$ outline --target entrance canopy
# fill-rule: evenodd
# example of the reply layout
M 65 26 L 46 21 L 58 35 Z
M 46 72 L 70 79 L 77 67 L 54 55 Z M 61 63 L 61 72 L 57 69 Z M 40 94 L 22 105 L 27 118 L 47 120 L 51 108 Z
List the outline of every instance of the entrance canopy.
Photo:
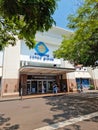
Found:
M 75 69 L 73 68 L 65 68 L 51 67 L 41 67 L 35 66 L 37 67 L 31 66 L 24 66 L 19 69 L 20 73 L 26 74 L 30 74 L 41 75 L 58 75 L 66 73 L 75 71 Z
M 87 72 L 75 72 L 75 77 L 78 78 L 91 78 L 91 75 Z

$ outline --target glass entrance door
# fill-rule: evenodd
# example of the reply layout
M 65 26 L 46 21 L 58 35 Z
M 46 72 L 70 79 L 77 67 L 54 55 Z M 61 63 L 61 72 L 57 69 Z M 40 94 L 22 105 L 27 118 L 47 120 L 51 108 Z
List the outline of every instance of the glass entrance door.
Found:
M 45 80 L 47 81 L 43 80 L 39 80 L 41 81 L 37 81 L 37 93 L 51 93 L 53 89 L 53 84 L 54 80 Z
M 28 95 L 31 94 L 31 80 L 27 80 L 27 93 Z
M 30 94 L 37 93 L 37 81 L 27 80 L 27 94 L 29 95 Z
M 42 87 L 43 83 L 42 85 L 43 82 L 41 81 L 37 81 L 37 93 L 42 93 Z
M 48 81 L 48 91 L 50 94 L 53 90 L 53 81 Z
M 30 79 L 32 80 L 27 80 L 27 94 L 30 95 L 28 94 L 42 93 L 51 93 L 53 90 L 53 82 L 55 82 L 55 80 L 34 80 Z
M 40 93 L 47 93 L 48 89 L 48 81 L 40 80 L 41 81 L 37 81 L 37 92 Z
M 48 89 L 47 81 L 43 81 L 44 93 L 47 93 Z
M 33 93 L 37 93 L 37 81 L 33 81 L 32 79 L 31 84 L 31 91 L 32 95 Z

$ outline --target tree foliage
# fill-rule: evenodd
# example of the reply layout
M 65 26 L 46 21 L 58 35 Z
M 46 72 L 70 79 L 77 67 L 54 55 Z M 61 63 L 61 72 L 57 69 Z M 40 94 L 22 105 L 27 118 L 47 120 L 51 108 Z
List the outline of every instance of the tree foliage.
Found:
M 54 52 L 55 56 L 60 57 L 64 57 L 62 58 L 67 59 L 77 64 L 92 65 L 94 65 L 94 63 L 97 59 L 98 61 L 98 0 L 84 0 L 84 1 L 83 5 L 78 8 L 77 13 L 68 17 L 69 21 L 68 27 L 74 30 L 74 34 L 69 39 L 65 37 L 60 47 L 57 51 Z
M 34 41 L 35 35 L 37 31 L 42 31 L 40 32 L 47 31 L 54 23 L 55 25 L 55 21 L 54 21 L 52 16 L 57 6 L 57 0 L 0 0 L 0 50 L 4 48 L 6 46 L 10 44 L 13 45 L 15 45 L 15 35 L 18 35 L 19 38 L 23 38 L 26 42 L 27 45 L 31 48 L 33 47 L 35 42 Z

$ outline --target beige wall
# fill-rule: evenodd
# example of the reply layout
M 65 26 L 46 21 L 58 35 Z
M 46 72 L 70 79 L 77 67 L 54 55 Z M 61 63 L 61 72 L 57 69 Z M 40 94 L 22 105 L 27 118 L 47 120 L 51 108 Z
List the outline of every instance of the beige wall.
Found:
M 96 79 L 98 79 L 98 69 L 96 68 L 95 68 L 92 73 L 93 73 L 93 77 Z
M 75 77 L 75 73 L 73 72 L 69 73 L 67 73 L 66 77 L 67 75 L 67 80 L 68 92 L 73 91 L 77 91 L 77 87 Z
M 20 66 L 20 58 L 19 60 L 20 54 L 20 41 L 18 41 L 16 46 L 12 47 L 14 46 L 10 46 L 6 48 L 5 47 L 4 56 L 3 71 L 3 79 L 4 79 L 8 78 L 6 79 L 10 78 L 8 79 L 12 78 L 10 79 L 15 78 L 13 79 L 18 78 L 18 70 Z
M 97 89 L 98 91 L 98 79 L 94 79 L 94 83 L 95 89 Z
M 98 68 L 97 67 L 95 68 L 88 67 L 88 72 L 89 72 L 94 83 L 95 89 L 98 89 Z
M 2 77 L 2 67 L 0 67 L 0 77 Z
M 3 58 L 3 51 L 0 51 L 0 68 L 2 66 Z
M 3 69 L 2 84 L 2 93 L 4 93 L 6 88 L 7 88 L 7 89 L 6 93 L 13 92 L 14 92 L 15 87 L 18 88 L 19 71 L 20 63 L 20 40 L 17 40 L 17 44 L 13 47 L 14 46 L 10 46 L 6 48 L 5 47 L 4 54 Z
M 36 35 L 36 41 L 43 41 L 43 42 L 58 46 L 60 45 L 63 39 L 63 37 L 61 36 L 66 35 L 67 36 L 68 34 L 68 36 L 73 32 L 69 31 L 68 31 L 58 27 L 52 27 L 52 28 L 47 31 L 49 32 L 38 32 Z
M 63 59 L 59 59 L 61 60 L 61 65 L 64 69 L 64 67 L 67 68 L 74 68 L 74 65 L 72 64 L 68 61 L 66 60 L 65 62 Z
M 15 93 L 18 92 L 19 88 L 18 89 L 19 80 L 17 79 L 3 79 L 2 81 L 3 87 L 2 92 L 4 96 L 5 93 L 5 95 L 9 94 L 10 95 L 11 93 Z
M 95 68 L 92 73 L 93 74 L 93 78 L 95 87 L 95 89 L 98 89 L 98 68 Z

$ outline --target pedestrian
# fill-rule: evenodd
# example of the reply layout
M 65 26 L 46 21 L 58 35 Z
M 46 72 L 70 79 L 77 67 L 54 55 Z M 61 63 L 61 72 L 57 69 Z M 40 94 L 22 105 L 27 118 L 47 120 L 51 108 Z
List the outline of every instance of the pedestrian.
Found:
M 81 82 L 80 87 L 80 91 L 83 92 L 83 86 Z
M 53 93 L 55 93 L 55 84 L 53 84 Z
M 63 84 L 63 91 L 66 92 L 66 86 L 67 85 Z
M 58 88 L 56 84 L 55 85 L 55 93 L 59 92 L 58 91 Z
M 45 93 L 45 88 L 43 84 L 42 87 L 42 93 Z
M 53 84 L 53 93 L 57 93 L 58 89 L 56 84 L 57 83 Z

